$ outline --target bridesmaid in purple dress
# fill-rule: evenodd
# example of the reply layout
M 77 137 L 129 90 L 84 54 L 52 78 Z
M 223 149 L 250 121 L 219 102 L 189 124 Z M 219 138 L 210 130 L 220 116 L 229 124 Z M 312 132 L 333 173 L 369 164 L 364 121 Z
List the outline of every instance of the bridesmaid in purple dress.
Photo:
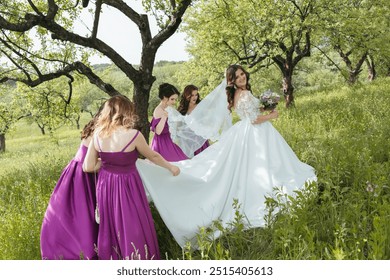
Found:
M 182 93 L 178 110 L 182 115 L 188 115 L 195 109 L 197 105 L 201 100 L 198 92 L 198 88 L 194 85 L 187 85 L 184 89 L 183 93 Z M 210 146 L 208 140 L 206 140 L 204 144 L 197 150 L 194 153 L 195 156 Z
M 129 99 L 123 96 L 114 96 L 106 102 L 97 123 L 97 127 L 89 147 L 83 167 L 84 171 L 91 172 L 98 169 L 99 175 L 96 189 L 99 220 L 99 229 L 97 245 L 99 259 L 155 259 L 161 259 L 153 220 L 142 181 L 135 164 L 140 153 L 152 162 L 167 169 L 174 175 L 179 175 L 180 169 L 165 160 L 160 154 L 151 150 L 142 134 L 132 128 L 134 124 L 134 108 Z
M 151 129 L 154 133 L 154 135 L 151 144 L 151 149 L 159 153 L 168 161 L 174 162 L 184 160 L 188 158 L 178 145 L 175 144 L 172 139 L 169 130 L 168 121 L 167 123 L 168 114 L 166 108 L 175 104 L 179 96 L 179 92 L 172 84 L 164 83 L 159 86 L 159 97 L 161 100 L 160 104 L 156 107 L 153 113 L 153 117 L 151 123 Z
M 94 174 L 83 173 L 82 166 L 89 144 L 91 141 L 97 114 L 84 128 L 81 134 L 81 144 L 77 153 L 63 171 L 53 191 L 46 211 L 44 217 L 41 229 L 40 241 L 41 253 L 42 259 L 58 260 L 97 259 L 96 249 L 98 226 L 95 221 L 94 212 L 96 203 L 95 190 L 95 178 Z

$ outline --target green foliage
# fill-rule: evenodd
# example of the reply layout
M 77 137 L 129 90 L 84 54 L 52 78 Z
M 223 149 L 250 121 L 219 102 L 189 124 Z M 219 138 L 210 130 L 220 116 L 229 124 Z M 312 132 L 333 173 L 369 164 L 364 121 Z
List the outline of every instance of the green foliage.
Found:
M 205 87 L 210 90 L 208 82 L 214 85 L 224 77 L 221 69 L 225 69 L 229 64 L 236 63 L 251 66 L 250 72 L 255 72 L 277 60 L 281 62 L 289 56 L 295 59 L 305 48 L 305 35 L 310 34 L 311 56 L 320 47 L 331 66 L 326 68 L 326 63 L 319 64 L 316 70 L 323 68 L 335 70 L 348 82 L 353 75 L 359 76 L 360 71 L 365 70 L 362 65 L 358 65 L 359 60 L 367 53 L 372 57 L 381 75 L 387 75 L 389 67 L 389 33 L 390 28 L 388 16 L 390 9 L 389 1 L 380 0 L 370 1 L 342 1 L 338 0 L 310 1 L 256 1 L 244 0 L 236 3 L 220 0 L 214 1 L 198 1 L 185 17 L 183 28 L 188 37 L 187 49 L 193 58 L 186 64 L 185 71 L 194 82 L 201 87 Z M 301 77 L 297 77 L 297 71 L 310 59 L 306 58 L 288 67 L 294 72 L 293 83 L 298 84 Z M 343 52 L 345 57 L 340 56 L 334 49 L 337 44 Z M 292 49 L 288 48 L 296 43 L 300 42 Z M 263 56 L 267 58 L 263 61 L 259 60 Z M 331 74 L 328 79 L 336 76 Z M 358 77 L 352 77 L 354 82 Z M 282 83 L 279 79 L 279 88 Z
M 80 116 L 79 115 L 80 109 L 76 106 L 75 102 L 71 102 L 71 95 L 67 83 L 64 79 L 59 78 L 58 80 L 42 84 L 35 88 L 30 88 L 20 83 L 15 93 L 18 97 L 19 104 L 22 104 L 21 109 L 31 122 L 37 123 L 43 134 L 47 132 L 51 133 L 64 124 L 69 123 L 74 119 Z
M 41 135 L 40 132 L 23 121 L 18 123 L 15 130 L 9 134 L 10 141 L 6 152 L 0 156 L 1 167 L 0 174 L 0 241 L 1 245 L 0 259 L 17 259 L 21 260 L 30 259 L 40 259 L 40 249 L 39 245 L 40 229 L 45 211 L 52 191 L 63 169 L 73 156 L 80 142 L 80 136 L 79 131 L 65 127 L 58 131 L 56 135 L 51 137 Z
M 64 61 L 67 62 L 75 60 L 81 60 L 81 56 L 88 57 L 91 52 L 86 50 L 71 43 L 57 40 L 52 40 L 51 33 L 46 29 L 39 26 L 36 26 L 29 30 L 24 32 L 8 32 L 0 35 L 0 48 L 9 59 L 10 61 L 7 66 L 12 69 L 6 74 L 14 77 L 25 78 L 26 72 L 32 80 L 36 79 L 39 75 L 58 69 L 64 68 Z M 26 13 L 37 14 L 32 8 L 31 4 L 26 1 L 15 1 L 3 0 L 0 9 L 0 14 L 7 20 L 14 23 L 19 23 Z M 58 8 L 58 12 L 55 21 L 65 29 L 72 30 L 76 18 L 80 15 L 82 7 L 79 5 L 75 6 L 73 1 L 67 0 L 55 1 Z M 47 14 L 48 6 L 47 1 L 34 1 L 34 5 L 40 13 Z M 39 68 L 39 73 L 36 72 Z
M 1 88 L 0 86 L 0 134 L 5 134 L 10 130 L 11 130 L 14 125 L 22 114 L 20 109 L 16 101 L 14 96 L 12 94 L 10 87 L 6 87 L 2 86 Z
M 390 229 L 388 221 L 390 214 L 390 141 L 390 134 L 388 108 L 390 79 L 380 79 L 372 83 L 347 87 L 333 87 L 316 91 L 297 91 L 296 108 L 286 109 L 280 106 L 280 117 L 272 122 L 301 160 L 313 166 L 317 171 L 318 182 L 310 184 L 290 197 L 277 189 L 267 200 L 266 227 L 248 230 L 243 227 L 243 217 L 240 213 L 240 200 L 235 203 L 236 218 L 231 224 L 223 226 L 217 221 L 209 228 L 200 229 L 196 243 L 181 249 L 173 238 L 152 203 L 151 207 L 156 226 L 162 257 L 166 259 L 295 259 L 360 259 L 365 260 L 390 258 Z M 79 132 L 73 128 L 62 127 L 53 137 L 43 136 L 24 122 L 20 122 L 8 138 L 8 151 L 0 156 L 0 259 L 40 259 L 39 244 L 40 226 L 50 195 L 63 168 L 73 156 L 79 144 Z M 211 233 L 216 229 L 221 233 L 216 239 Z M 83 120 L 85 124 L 89 116 L 85 115 Z
M 148 111 L 149 115 L 152 115 L 155 108 L 159 103 L 161 101 L 158 96 L 158 89 L 160 84 L 165 83 L 169 83 L 174 85 L 181 93 L 185 85 L 183 85 L 179 75 L 184 72 L 182 71 L 183 67 L 183 63 L 171 62 L 161 62 L 155 65 L 154 72 L 155 77 L 156 75 L 156 80 L 153 85 L 150 94 Z
M 188 51 L 193 56 L 194 61 L 189 68 L 194 74 L 204 73 L 212 81 L 221 79 L 220 69 L 225 69 L 229 64 L 238 63 L 251 67 L 253 72 L 270 65 L 276 60 L 281 63 L 276 64 L 281 70 L 288 61 L 287 56 L 295 59 L 302 54 L 305 48 L 306 40 L 305 34 L 310 33 L 316 24 L 316 17 L 313 11 L 312 1 L 240 1 L 235 3 L 220 0 L 216 1 L 199 1 L 186 17 L 183 29 L 189 37 Z M 300 59 L 289 65 L 292 72 Z

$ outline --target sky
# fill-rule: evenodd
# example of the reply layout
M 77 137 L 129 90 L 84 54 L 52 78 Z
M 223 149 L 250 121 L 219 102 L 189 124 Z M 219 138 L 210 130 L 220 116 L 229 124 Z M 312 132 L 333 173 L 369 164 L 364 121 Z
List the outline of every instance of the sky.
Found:
M 103 12 L 100 17 L 100 22 L 97 37 L 112 47 L 129 62 L 133 64 L 139 64 L 141 55 L 141 46 L 142 46 L 140 34 L 136 25 L 129 19 L 115 9 L 107 6 L 103 4 Z M 189 59 L 189 54 L 185 51 L 186 39 L 186 34 L 177 32 L 161 45 L 156 56 L 156 62 L 163 60 L 172 61 L 185 61 Z M 87 10 L 95 5 L 89 4 L 88 8 L 84 10 L 80 18 L 76 23 L 76 32 L 83 36 L 89 33 L 86 26 L 92 27 L 93 16 Z M 112 63 L 108 58 L 95 56 L 91 58 L 91 63 L 95 64 L 102 63 Z M 137 12 L 144 12 L 140 1 L 132 1 L 128 4 Z M 152 35 L 157 34 L 158 30 L 155 20 L 153 16 L 149 16 L 150 26 L 151 24 Z

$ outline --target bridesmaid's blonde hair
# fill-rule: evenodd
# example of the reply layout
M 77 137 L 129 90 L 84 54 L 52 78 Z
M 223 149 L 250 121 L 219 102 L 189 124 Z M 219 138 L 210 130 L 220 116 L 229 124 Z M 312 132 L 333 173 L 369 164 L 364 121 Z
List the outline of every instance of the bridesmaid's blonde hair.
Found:
M 118 127 L 123 127 L 127 129 L 134 127 L 136 120 L 135 111 L 133 103 L 125 96 L 121 95 L 117 95 L 112 97 L 106 101 L 104 107 L 101 112 L 97 122 L 97 129 L 99 137 L 107 137 L 111 135 Z

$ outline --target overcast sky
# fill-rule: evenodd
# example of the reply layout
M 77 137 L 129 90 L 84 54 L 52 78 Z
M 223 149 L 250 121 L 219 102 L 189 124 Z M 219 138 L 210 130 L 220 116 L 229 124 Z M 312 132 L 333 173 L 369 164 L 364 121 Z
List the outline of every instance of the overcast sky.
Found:
M 116 10 L 105 5 L 103 5 L 103 12 L 100 18 L 100 23 L 98 31 L 98 38 L 102 40 L 113 48 L 129 62 L 135 64 L 139 64 L 141 52 L 141 38 L 137 26 L 130 20 Z M 176 33 L 167 40 L 158 50 L 156 58 L 156 62 L 161 60 L 176 61 L 184 61 L 189 59 L 189 55 L 185 50 L 185 39 L 186 37 L 184 33 Z M 93 15 L 89 14 L 85 8 L 85 11 L 76 25 L 76 31 L 81 35 L 87 35 L 87 30 L 86 25 L 90 27 L 93 20 Z M 156 34 L 158 30 L 153 16 L 149 16 L 152 32 L 152 36 Z M 93 57 L 91 62 L 94 64 L 99 63 L 112 63 L 106 58 Z M 143 11 L 139 1 L 132 1 L 131 7 L 138 12 Z

